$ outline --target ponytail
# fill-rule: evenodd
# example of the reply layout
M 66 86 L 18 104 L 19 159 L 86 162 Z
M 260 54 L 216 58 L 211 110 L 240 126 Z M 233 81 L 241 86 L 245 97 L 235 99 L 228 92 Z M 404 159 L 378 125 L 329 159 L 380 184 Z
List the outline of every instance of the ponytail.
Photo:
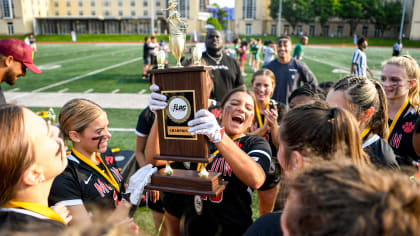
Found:
M 382 86 L 379 82 L 374 80 L 370 80 L 374 85 L 377 91 L 379 102 L 377 103 L 377 107 L 375 107 L 375 112 L 370 121 L 369 120 L 369 125 L 371 128 L 372 132 L 378 135 L 383 139 L 387 139 L 389 130 L 388 121 L 388 107 L 387 102 L 386 95 Z

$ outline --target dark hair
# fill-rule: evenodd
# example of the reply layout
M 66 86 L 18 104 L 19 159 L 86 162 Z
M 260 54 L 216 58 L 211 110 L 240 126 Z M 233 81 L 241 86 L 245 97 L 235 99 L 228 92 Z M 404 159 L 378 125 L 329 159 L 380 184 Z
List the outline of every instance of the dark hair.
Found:
M 24 108 L 17 105 L 7 104 L 0 106 L 0 128 L 2 132 L 2 137 L 0 141 L 0 206 L 2 206 L 12 199 L 16 191 L 17 186 L 23 174 L 35 161 L 33 153 L 34 148 L 30 136 L 25 132 L 24 117 Z
M 310 235 L 314 236 L 327 235 L 344 235 L 348 236 L 365 235 L 418 235 L 420 226 L 420 195 L 418 184 L 408 181 L 407 177 L 399 173 L 380 171 L 368 166 L 358 166 L 343 160 L 338 160 L 330 163 L 323 162 L 303 171 L 289 181 L 289 187 L 297 202 L 289 208 L 285 219 L 286 227 L 291 235 Z
M 382 138 L 386 139 L 388 135 L 388 109 L 386 95 L 380 83 L 375 80 L 368 79 L 368 78 L 355 75 L 348 75 L 338 81 L 332 88 L 336 91 L 344 91 L 346 100 L 348 101 L 350 105 L 355 107 L 355 116 L 358 120 L 364 111 L 372 107 L 374 108 L 375 112 L 367 124 L 371 129 L 373 133 L 377 134 Z
M 221 109 L 223 110 L 227 102 L 230 98 L 230 97 L 236 93 L 241 92 L 243 92 L 247 94 L 252 97 L 254 103 L 254 107 L 255 107 L 256 101 L 254 96 L 252 92 L 248 90 L 247 89 L 247 88 L 243 86 L 239 86 L 241 87 L 238 87 L 229 91 L 223 98 L 221 102 Z
M 365 41 L 367 41 L 367 38 L 363 36 L 362 36 L 358 39 L 357 43 L 358 47 L 362 47 L 361 46 Z
M 284 144 L 285 155 L 290 157 L 290 153 L 295 150 L 301 152 L 305 157 L 316 156 L 328 160 L 336 153 L 343 153 L 350 157 L 356 163 L 370 163 L 361 147 L 361 140 L 359 132 L 358 124 L 350 113 L 340 108 L 329 108 L 317 103 L 299 106 L 289 111 L 285 116 L 280 127 L 280 137 Z M 287 168 L 289 162 L 287 157 L 285 163 Z
M 285 39 L 286 39 L 290 42 L 292 42 L 291 38 L 289 36 L 285 35 L 282 35 L 278 38 L 277 43 L 278 45 L 280 42 L 280 40 Z
M 144 39 L 144 41 L 146 41 L 151 37 L 148 36 L 147 35 Z
M 316 101 L 317 100 L 324 100 L 325 98 L 321 91 L 320 91 L 313 85 L 307 83 L 302 86 L 292 91 L 292 92 L 288 98 L 288 103 L 290 104 L 293 98 L 299 96 L 306 96 L 312 98 L 312 100 Z
M 241 43 L 241 46 L 247 46 L 248 44 L 249 43 L 245 40 L 244 39 Z
M 324 96 L 326 97 L 329 91 L 333 86 L 335 82 L 333 81 L 326 81 L 319 83 L 319 89 L 320 87 L 323 91 Z

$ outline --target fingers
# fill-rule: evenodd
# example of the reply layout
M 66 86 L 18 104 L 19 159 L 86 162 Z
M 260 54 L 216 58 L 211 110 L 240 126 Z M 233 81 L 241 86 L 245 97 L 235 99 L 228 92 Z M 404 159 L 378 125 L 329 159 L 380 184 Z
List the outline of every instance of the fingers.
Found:
M 150 96 L 149 103 L 149 107 L 151 111 L 156 111 L 165 109 L 167 105 L 166 99 L 167 99 L 165 95 L 160 94 L 153 92 Z
M 158 85 L 154 84 L 153 84 L 148 88 L 153 92 L 158 92 L 160 89 Z
M 56 204 L 58 205 L 51 206 L 51 209 L 55 211 L 64 221 L 65 223 L 69 223 L 72 219 L 72 217 L 67 207 L 66 207 L 61 203 Z

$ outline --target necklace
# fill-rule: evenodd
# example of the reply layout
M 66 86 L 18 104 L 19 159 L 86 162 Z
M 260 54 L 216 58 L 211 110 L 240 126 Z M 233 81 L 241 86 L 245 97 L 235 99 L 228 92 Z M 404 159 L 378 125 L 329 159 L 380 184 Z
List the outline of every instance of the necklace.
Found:
M 223 53 L 219 56 L 221 57 L 215 58 L 209 55 L 209 53 L 206 53 L 208 57 L 214 61 L 217 65 L 219 65 L 223 57 Z

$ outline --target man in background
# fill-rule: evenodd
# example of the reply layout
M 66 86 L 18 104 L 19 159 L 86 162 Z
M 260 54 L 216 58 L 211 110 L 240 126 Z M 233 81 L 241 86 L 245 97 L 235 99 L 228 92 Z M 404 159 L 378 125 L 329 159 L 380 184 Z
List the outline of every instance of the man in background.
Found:
M 358 39 L 357 45 L 358 43 L 358 47 L 353 54 L 352 59 L 351 74 L 354 74 L 360 76 L 367 77 L 367 73 L 368 71 L 370 75 L 373 79 L 374 75 L 370 70 L 367 65 L 367 60 L 366 55 L 364 51 L 368 48 L 368 43 L 367 38 L 363 36 Z
M 26 44 L 22 41 L 17 39 L 8 38 L 6 39 L 0 40 L 0 83 L 5 82 L 10 85 L 14 85 L 18 77 L 25 76 L 26 72 L 26 68 L 37 74 L 41 73 L 41 70 L 36 67 L 33 63 L 33 59 L 32 55 L 33 51 L 31 47 Z M 7 104 L 2 90 L 0 85 L 0 104 Z
M 293 58 L 297 59 L 298 60 L 302 60 L 304 54 L 303 50 L 303 46 L 308 44 L 308 37 L 306 36 L 301 36 L 300 41 L 294 48 L 293 53 Z

